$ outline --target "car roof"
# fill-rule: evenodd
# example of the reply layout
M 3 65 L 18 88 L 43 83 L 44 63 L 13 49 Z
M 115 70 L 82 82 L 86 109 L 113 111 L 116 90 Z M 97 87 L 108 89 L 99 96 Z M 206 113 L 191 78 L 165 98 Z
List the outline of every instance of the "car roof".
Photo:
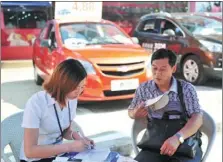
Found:
M 144 15 L 139 19 L 142 20 L 147 19 L 151 18 L 149 19 L 154 18 L 154 19 L 158 17 L 161 18 L 159 17 L 168 18 L 172 18 L 172 15 L 170 13 L 164 12 L 160 12 L 158 13 L 152 13 Z
M 65 21 L 56 19 L 52 19 L 54 20 L 50 20 L 57 24 L 63 24 L 78 23 L 93 23 L 108 24 L 114 24 L 110 21 L 102 19 L 99 21 Z
M 140 18 L 140 20 L 151 19 L 161 18 L 168 19 L 166 18 L 173 19 L 174 19 L 181 16 L 198 16 L 205 17 L 205 16 L 195 13 L 170 13 L 164 12 L 161 12 L 157 13 L 152 13 L 144 15 Z

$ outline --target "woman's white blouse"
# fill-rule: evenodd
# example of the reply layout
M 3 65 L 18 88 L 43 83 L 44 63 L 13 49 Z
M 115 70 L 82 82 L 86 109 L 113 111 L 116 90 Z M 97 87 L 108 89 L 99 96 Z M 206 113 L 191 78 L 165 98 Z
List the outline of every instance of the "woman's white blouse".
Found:
M 68 107 L 64 107 L 62 111 L 58 103 L 45 91 L 40 91 L 33 95 L 28 101 L 26 105 L 24 110 L 24 114 L 22 123 L 22 127 L 25 128 L 39 128 L 38 146 L 39 145 L 47 145 L 52 144 L 56 142 L 56 138 L 60 136 L 61 134 L 57 119 L 54 108 L 54 103 L 56 107 L 56 108 L 59 118 L 61 126 L 63 130 L 69 127 L 70 123 L 69 118 L 69 114 Z M 71 112 L 71 120 L 75 119 L 76 113 L 77 103 L 77 99 L 73 99 L 75 100 L 69 100 L 69 104 Z M 20 159 L 23 160 L 29 161 L 40 160 L 38 159 L 27 159 L 24 153 L 24 140 L 22 143 L 20 154 Z

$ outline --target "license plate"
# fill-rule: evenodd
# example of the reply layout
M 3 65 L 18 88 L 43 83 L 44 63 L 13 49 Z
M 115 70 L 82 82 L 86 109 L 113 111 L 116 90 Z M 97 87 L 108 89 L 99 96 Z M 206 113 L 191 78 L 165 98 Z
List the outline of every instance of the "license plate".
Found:
M 111 83 L 111 91 L 115 91 L 128 90 L 136 89 L 139 85 L 139 80 L 137 79 L 131 79 L 127 80 L 112 80 Z

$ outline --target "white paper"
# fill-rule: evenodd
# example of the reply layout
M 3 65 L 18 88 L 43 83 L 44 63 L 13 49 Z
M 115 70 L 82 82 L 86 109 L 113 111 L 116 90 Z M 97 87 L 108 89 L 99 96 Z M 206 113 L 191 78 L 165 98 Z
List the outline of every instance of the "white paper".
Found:
M 82 159 L 83 161 L 84 162 L 90 161 L 93 162 L 102 162 L 107 159 L 108 155 L 109 155 L 110 151 L 109 149 L 90 149 L 92 150 L 88 150 L 83 152 L 78 153 L 75 157 L 75 159 Z
M 162 95 L 159 96 L 155 98 L 151 99 L 150 99 L 145 102 L 145 106 L 147 107 L 148 106 L 152 106 L 153 105 L 163 97 Z
M 56 157 L 56 159 L 52 161 L 55 162 L 61 162 L 68 161 L 69 158 L 67 157 Z
M 145 106 L 148 107 L 152 108 L 154 111 L 158 110 L 163 108 L 168 104 L 169 100 L 168 94 L 165 94 L 161 95 L 155 98 L 147 100 L 145 103 Z
M 116 161 L 119 162 L 139 162 L 131 158 L 127 157 L 119 156 L 118 160 Z
M 73 49 L 81 48 L 85 47 L 88 42 L 82 39 L 73 38 L 69 38 L 65 40 L 64 43 L 65 47 L 72 50 Z

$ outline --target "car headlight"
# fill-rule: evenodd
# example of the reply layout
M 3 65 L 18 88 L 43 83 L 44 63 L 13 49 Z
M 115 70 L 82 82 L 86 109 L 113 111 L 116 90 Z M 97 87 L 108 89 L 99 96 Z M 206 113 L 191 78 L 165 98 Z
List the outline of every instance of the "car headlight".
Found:
M 222 52 L 222 45 L 217 43 L 209 42 L 211 41 L 200 40 L 200 43 L 205 47 L 211 52 Z
M 88 75 L 89 74 L 96 74 L 96 72 L 93 66 L 90 62 L 82 60 L 78 60 L 84 67 Z
M 152 68 L 151 61 L 152 55 L 149 55 L 148 60 L 145 62 L 146 66 L 146 71 L 147 77 L 151 77 L 152 73 Z
M 149 55 L 147 62 L 146 60 L 146 65 L 147 69 L 151 70 L 152 66 L 151 63 L 152 55 L 153 54 Z

